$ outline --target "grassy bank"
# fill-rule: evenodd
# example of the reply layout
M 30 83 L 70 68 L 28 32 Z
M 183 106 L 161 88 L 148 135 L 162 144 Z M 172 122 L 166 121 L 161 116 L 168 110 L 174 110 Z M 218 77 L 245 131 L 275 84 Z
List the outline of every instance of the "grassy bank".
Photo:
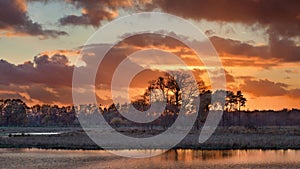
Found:
M 251 128 L 239 127 L 233 126 L 235 127 L 219 127 L 209 140 L 202 144 L 198 144 L 199 131 L 194 131 L 192 132 L 174 148 L 193 149 L 207 149 L 211 150 L 228 149 L 300 149 L 300 127 L 267 127 Z M 27 128 L 11 127 L 6 128 L 1 128 L 0 144 L 0 148 L 32 148 L 55 149 L 102 149 L 92 141 L 81 128 L 59 128 L 45 127 L 41 128 L 31 127 Z M 135 129 L 134 131 L 127 129 L 123 129 L 119 131 L 125 135 L 144 137 L 150 137 L 162 132 L 156 130 L 148 131 Z M 126 149 L 134 149 L 145 148 L 138 145 L 133 146 L 128 146 L 127 143 L 121 145 L 116 141 L 112 140 L 106 144 L 112 149 L 119 147 Z M 62 132 L 58 135 L 22 135 L 14 136 L 8 134 L 10 133 L 21 133 L 23 132 Z M 151 148 L 163 149 L 166 143 L 155 143 Z M 170 139 L 177 137 L 177 133 L 173 133 L 169 135 Z

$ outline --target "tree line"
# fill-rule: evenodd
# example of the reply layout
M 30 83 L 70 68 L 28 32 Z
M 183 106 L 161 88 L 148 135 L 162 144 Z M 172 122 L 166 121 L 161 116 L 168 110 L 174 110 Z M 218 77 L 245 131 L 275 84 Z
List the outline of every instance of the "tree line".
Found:
M 37 104 L 31 107 L 27 106 L 25 102 L 20 99 L 6 99 L 4 100 L 0 100 L 0 125 L 3 126 L 65 126 L 76 125 L 76 114 L 74 106 L 66 106 L 60 107 L 57 105 L 46 105 L 48 104 L 39 105 Z
M 113 104 L 107 107 L 103 107 L 95 105 L 63 106 L 43 104 L 41 105 L 37 104 L 33 106 L 29 107 L 25 102 L 20 99 L 10 99 L 0 100 L 0 125 L 3 126 L 78 126 L 79 124 L 77 112 L 82 112 L 86 116 L 92 116 L 97 113 L 101 112 L 107 122 L 114 126 L 127 125 L 136 125 L 141 126 L 146 125 L 155 126 L 161 126 L 168 127 L 175 121 L 181 108 L 188 110 L 189 103 L 185 101 L 197 98 L 200 99 L 200 103 L 198 113 L 198 125 L 204 122 L 209 110 L 222 110 L 227 112 L 240 111 L 242 106 L 243 108 L 247 100 L 240 91 L 235 92 L 231 91 L 218 90 L 213 92 L 206 87 L 203 81 L 198 81 L 196 86 L 192 84 L 192 80 L 189 75 L 182 73 L 174 73 L 173 75 L 167 74 L 152 81 L 150 81 L 148 86 L 141 98 L 134 100 L 130 103 L 117 104 Z M 149 124 L 140 124 L 132 122 L 123 117 L 117 110 L 126 109 L 131 105 L 137 109 L 143 111 L 149 109 L 152 103 L 162 101 L 166 102 L 166 107 L 161 116 Z M 213 101 L 212 103 L 212 98 L 222 98 Z M 189 90 L 183 91 L 182 87 Z M 99 112 L 95 110 L 100 110 Z

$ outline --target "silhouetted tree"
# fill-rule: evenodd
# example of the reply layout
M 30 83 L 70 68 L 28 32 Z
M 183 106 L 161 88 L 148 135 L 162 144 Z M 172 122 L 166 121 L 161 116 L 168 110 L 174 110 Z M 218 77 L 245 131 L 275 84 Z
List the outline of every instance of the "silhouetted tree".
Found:
M 27 120 L 26 109 L 28 108 L 26 104 L 21 100 L 19 99 L 5 99 L 2 106 L 3 115 L 2 118 L 2 124 L 6 126 L 21 126 L 26 125 L 28 121 Z
M 173 104 L 178 107 L 181 106 L 185 107 L 188 103 L 187 102 L 183 102 L 183 100 L 188 101 L 194 97 L 197 97 L 197 93 L 199 94 L 205 90 L 204 82 L 200 81 L 195 84 L 193 77 L 186 73 L 178 72 L 171 72 L 171 74 L 166 73 L 164 77 L 160 77 L 156 80 L 150 81 L 147 89 L 143 97 L 146 103 L 150 104 L 150 99 L 162 101 L 162 100 L 166 100 L 167 103 L 172 104 Z M 157 93 L 153 91 L 155 89 L 160 89 L 158 90 L 162 91 Z M 182 88 L 188 89 L 183 92 Z M 152 90 L 152 94 L 151 96 L 151 92 Z M 181 97 L 186 97 L 184 98 Z
M 231 91 L 226 91 L 226 104 L 225 102 L 226 110 L 229 111 L 235 111 L 236 109 L 237 102 L 235 94 Z
M 237 93 L 235 97 L 236 97 L 237 107 L 238 105 L 238 109 L 240 112 L 240 108 L 244 106 L 245 106 L 247 100 L 243 95 L 241 91 L 237 91 Z
M 3 108 L 4 104 L 4 100 L 2 98 L 0 101 L 0 125 L 1 125 L 3 121 L 2 116 Z

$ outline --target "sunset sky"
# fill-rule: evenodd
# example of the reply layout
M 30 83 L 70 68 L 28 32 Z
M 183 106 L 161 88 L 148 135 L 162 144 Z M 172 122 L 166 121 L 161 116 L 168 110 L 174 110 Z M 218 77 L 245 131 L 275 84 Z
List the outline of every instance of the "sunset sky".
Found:
M 164 12 L 184 18 L 202 30 L 211 41 L 221 59 L 227 80 L 227 88 L 233 91 L 242 90 L 247 99 L 246 108 L 250 110 L 259 109 L 267 109 L 300 108 L 300 0 L 246 0 L 242 1 L 214 0 L 124 0 L 92 0 L 88 1 L 72 0 L 0 0 L 0 99 L 9 98 L 20 98 L 30 105 L 38 103 L 57 104 L 63 105 L 72 104 L 72 76 L 75 62 L 80 53 L 81 48 L 89 38 L 97 29 L 115 19 L 135 13 L 148 11 Z M 192 61 L 193 53 L 180 43 L 171 38 L 146 35 L 142 37 L 132 37 L 125 40 L 108 53 L 101 68 L 100 79 L 96 82 L 102 85 L 109 85 L 107 76 L 111 75 L 119 62 L 131 53 L 138 50 L 155 46 L 176 54 L 191 66 L 200 66 Z M 148 80 L 145 75 L 151 76 L 158 73 L 154 71 L 145 72 L 142 76 L 136 78 L 133 86 L 137 94 L 143 91 Z M 103 103 L 109 103 L 109 93 L 104 90 L 98 93 L 98 99 Z M 194 74 L 200 79 L 206 79 L 202 69 L 193 67 Z M 86 64 L 93 64 L 94 55 L 83 57 Z M 107 43 L 111 43 L 113 39 L 107 39 Z

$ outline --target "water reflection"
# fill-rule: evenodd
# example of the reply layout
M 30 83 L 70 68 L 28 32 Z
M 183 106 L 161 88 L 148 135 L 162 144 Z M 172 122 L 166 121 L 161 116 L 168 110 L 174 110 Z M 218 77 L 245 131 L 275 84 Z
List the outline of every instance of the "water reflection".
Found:
M 160 157 L 164 158 L 162 159 L 167 161 L 171 160 L 172 161 L 188 161 L 199 160 L 199 159 L 204 161 L 206 160 L 215 159 L 219 159 L 228 158 L 232 156 L 237 155 L 238 152 L 235 150 L 225 150 L 221 151 L 217 150 L 209 150 L 211 151 L 205 150 L 191 150 L 180 149 L 176 150 L 170 150 Z
M 53 168 L 61 168 L 65 169 L 72 168 L 187 168 L 250 168 L 300 168 L 300 150 L 270 150 L 266 151 L 260 150 L 213 150 L 209 151 L 205 150 L 185 150 L 187 149 L 170 150 L 158 156 L 150 158 L 142 159 L 123 158 L 102 150 L 94 150 L 90 151 L 78 150 L 50 150 L 28 149 L 0 149 L 0 160 L 5 163 L 0 163 L 0 168 L 38 168 L 42 166 Z M 146 151 L 152 152 L 163 151 L 161 150 L 121 150 L 130 153 L 140 153 Z M 10 166 L 5 165 L 10 163 Z

